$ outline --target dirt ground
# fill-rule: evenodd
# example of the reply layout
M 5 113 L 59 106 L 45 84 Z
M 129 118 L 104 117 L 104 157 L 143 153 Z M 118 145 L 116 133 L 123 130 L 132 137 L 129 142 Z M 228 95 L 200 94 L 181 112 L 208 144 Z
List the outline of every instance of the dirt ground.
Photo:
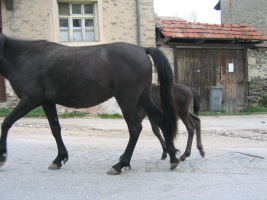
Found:
M 267 184 L 267 114 L 262 115 L 234 116 L 201 116 L 202 140 L 205 152 L 205 158 L 201 157 L 194 142 L 191 156 L 179 164 L 175 170 L 170 171 L 168 158 L 162 162 L 160 158 L 162 153 L 160 143 L 153 134 L 148 119 L 144 120 L 143 129 L 134 152 L 131 162 L 132 170 L 123 171 L 120 176 L 111 176 L 106 174 L 110 167 L 118 162 L 119 157 L 125 149 L 129 136 L 126 124 L 123 119 L 108 119 L 84 118 L 60 119 L 62 130 L 63 139 L 69 152 L 69 161 L 59 170 L 52 171 L 47 169 L 57 153 L 56 143 L 52 135 L 46 119 L 38 118 L 24 118 L 15 123 L 10 130 L 8 138 L 8 156 L 7 161 L 0 169 L 0 186 L 1 200 L 20 199 L 75 199 L 79 200 L 90 199 L 133 199 L 160 199 L 207 200 L 226 200 L 230 199 L 241 200 L 267 200 L 266 188 Z M 179 121 L 179 134 L 174 145 L 183 152 L 186 146 L 187 136 L 186 130 L 183 124 Z M 1 123 L 4 118 L 0 118 Z

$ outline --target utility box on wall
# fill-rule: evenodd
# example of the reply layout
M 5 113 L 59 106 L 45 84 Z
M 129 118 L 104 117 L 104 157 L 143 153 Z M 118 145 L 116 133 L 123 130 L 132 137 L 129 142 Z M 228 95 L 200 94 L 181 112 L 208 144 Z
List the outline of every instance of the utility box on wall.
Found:
M 212 111 L 221 111 L 222 109 L 222 99 L 223 87 L 221 86 L 210 86 L 209 88 L 210 92 L 209 105 L 209 110 Z

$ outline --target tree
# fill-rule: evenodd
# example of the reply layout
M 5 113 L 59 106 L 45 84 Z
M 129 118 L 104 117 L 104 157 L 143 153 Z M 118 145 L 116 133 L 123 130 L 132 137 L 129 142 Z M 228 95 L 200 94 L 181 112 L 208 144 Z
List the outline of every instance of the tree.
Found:
M 193 22 L 197 22 L 197 13 L 194 11 L 189 14 L 191 15 L 189 15 L 186 17 L 184 17 L 188 20 L 187 21 Z

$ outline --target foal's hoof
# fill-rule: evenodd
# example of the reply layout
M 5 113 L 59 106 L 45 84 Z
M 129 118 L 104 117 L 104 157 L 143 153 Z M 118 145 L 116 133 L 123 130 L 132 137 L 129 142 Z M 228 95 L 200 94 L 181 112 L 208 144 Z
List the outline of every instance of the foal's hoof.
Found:
M 113 168 L 112 168 L 106 173 L 109 175 L 119 175 L 121 172 L 118 171 Z
M 170 168 L 172 170 L 173 170 L 179 165 L 179 161 L 178 163 L 171 163 Z
M 56 164 L 52 163 L 48 168 L 50 170 L 56 170 L 60 168 L 62 166 L 60 166 Z
M 161 160 L 165 160 L 167 157 L 167 153 L 163 153 L 161 159 Z
M 184 155 L 183 155 L 178 159 L 181 161 L 185 161 L 188 156 Z
M 202 151 L 200 153 L 203 158 L 205 157 L 205 153 L 206 152 Z

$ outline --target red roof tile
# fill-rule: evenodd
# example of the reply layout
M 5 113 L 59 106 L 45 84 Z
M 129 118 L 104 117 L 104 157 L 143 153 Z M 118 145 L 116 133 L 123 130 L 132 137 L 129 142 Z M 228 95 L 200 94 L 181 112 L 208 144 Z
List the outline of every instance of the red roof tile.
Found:
M 218 24 L 196 23 L 191 22 L 169 21 L 171 20 L 166 21 L 156 21 L 156 28 L 160 29 L 163 35 L 173 38 L 192 39 L 206 38 L 207 39 L 231 39 L 254 40 L 267 40 L 267 37 L 258 32 L 257 30 L 252 27 L 240 24 L 239 25 L 227 24 Z

